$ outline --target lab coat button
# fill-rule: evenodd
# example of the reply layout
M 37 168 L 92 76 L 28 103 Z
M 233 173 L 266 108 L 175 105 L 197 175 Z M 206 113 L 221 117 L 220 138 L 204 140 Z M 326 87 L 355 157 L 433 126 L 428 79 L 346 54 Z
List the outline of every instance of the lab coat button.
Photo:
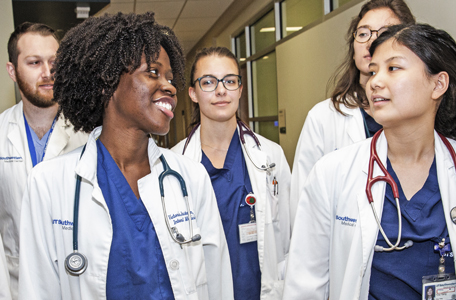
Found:
M 170 260 L 169 267 L 173 270 L 178 270 L 179 268 L 179 262 L 176 260 L 172 260 L 171 262 Z

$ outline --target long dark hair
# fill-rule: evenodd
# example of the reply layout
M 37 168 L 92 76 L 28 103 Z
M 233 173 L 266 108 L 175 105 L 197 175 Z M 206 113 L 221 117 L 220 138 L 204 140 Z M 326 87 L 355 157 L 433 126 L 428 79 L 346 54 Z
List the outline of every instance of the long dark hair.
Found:
M 190 76 L 190 86 L 194 88 L 195 86 L 195 82 L 196 78 L 194 78 L 198 61 L 205 57 L 211 56 L 220 57 L 226 57 L 232 59 L 236 63 L 238 70 L 238 75 L 240 75 L 240 67 L 237 59 L 233 53 L 229 49 L 225 47 L 210 47 L 208 48 L 204 48 L 197 52 L 194 61 L 192 65 Z M 193 102 L 193 108 L 192 119 L 190 125 L 192 127 L 200 123 L 201 120 L 199 104 Z M 236 112 L 236 118 L 239 119 L 239 118 Z
M 435 28 L 427 24 L 416 24 L 414 25 L 398 25 L 390 27 L 376 40 L 372 44 L 370 50 L 372 56 L 378 46 L 390 39 L 394 39 L 396 43 L 404 46 L 409 49 L 422 60 L 426 67 L 426 71 L 429 76 L 438 74 L 443 71 L 449 74 L 449 85 L 447 90 L 441 100 L 436 114 L 434 127 L 436 131 L 452 139 L 456 139 L 456 44 L 453 38 L 447 32 Z
M 357 17 L 352 20 L 348 29 L 346 38 L 349 49 L 344 61 L 338 68 L 335 74 L 330 81 L 334 83 L 335 87 L 331 97 L 331 99 L 337 111 L 344 115 L 340 108 L 340 104 L 342 104 L 349 108 L 363 107 L 367 105 L 367 100 L 364 89 L 359 82 L 360 80 L 360 72 L 357 68 L 353 59 L 354 53 L 354 38 L 353 34 L 356 30 L 359 23 L 366 13 L 373 9 L 388 8 L 398 17 L 402 24 L 415 24 L 415 19 L 407 5 L 403 0 L 371 0 L 363 5 Z

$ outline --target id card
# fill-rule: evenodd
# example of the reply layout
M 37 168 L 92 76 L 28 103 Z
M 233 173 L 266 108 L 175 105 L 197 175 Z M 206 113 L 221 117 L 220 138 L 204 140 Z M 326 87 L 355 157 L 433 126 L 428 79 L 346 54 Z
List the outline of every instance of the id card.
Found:
M 247 224 L 242 224 L 238 225 L 239 227 L 239 232 L 240 244 L 242 244 L 257 241 L 257 224 L 255 223 L 245 223 Z
M 425 300 L 430 299 L 435 300 L 439 300 L 456 299 L 456 279 L 455 274 L 442 274 L 444 275 L 439 275 L 423 276 L 422 295 L 422 299 Z

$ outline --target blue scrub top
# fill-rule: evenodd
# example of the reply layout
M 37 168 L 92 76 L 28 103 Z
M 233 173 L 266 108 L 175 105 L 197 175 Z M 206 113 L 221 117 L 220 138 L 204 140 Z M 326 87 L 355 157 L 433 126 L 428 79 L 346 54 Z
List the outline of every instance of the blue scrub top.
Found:
M 440 254 L 434 251 L 434 244 L 445 238 L 446 243 L 450 243 L 438 183 L 435 158 L 430 170 L 428 178 L 422 188 L 408 202 L 405 196 L 398 179 L 388 159 L 387 164 L 387 170 L 398 185 L 402 218 L 402 231 L 401 246 L 408 240 L 413 240 L 413 246 L 402 251 L 382 252 L 375 252 L 371 272 L 369 299 L 421 299 L 422 287 L 422 276 L 438 274 L 438 270 Z M 387 185 L 382 218 L 381 223 L 387 236 L 393 245 L 397 239 L 398 228 L 397 209 L 391 187 Z M 455 271 L 452 253 L 447 253 L 445 261 L 445 273 L 451 273 Z M 377 245 L 388 247 L 381 233 L 378 234 Z
M 44 136 L 40 139 L 39 138 L 34 131 L 30 126 L 24 115 L 24 119 L 26 128 L 27 137 L 29 148 L 30 154 L 32 157 L 32 162 L 33 166 L 39 163 L 43 160 L 45 153 L 45 148 L 49 138 L 50 134 L 52 133 L 54 124 L 56 119 L 50 129 L 46 132 Z
M 228 246 L 230 256 L 232 271 L 234 291 L 234 298 L 238 300 L 251 300 L 260 299 L 261 285 L 261 274 L 259 264 L 257 245 L 257 241 L 243 244 L 240 244 L 238 225 L 250 222 L 250 207 L 245 202 L 245 197 L 252 192 L 252 188 L 240 142 L 237 130 L 236 130 L 231 141 L 225 160 L 223 169 L 215 169 L 203 151 L 201 162 L 209 173 L 215 193 Z
M 109 257 L 106 288 L 107 299 L 174 299 L 170 281 L 160 244 L 150 217 L 141 199 L 137 199 L 126 179 L 109 153 L 100 140 L 97 140 L 98 159 L 97 164 L 97 179 L 110 213 L 113 230 L 113 237 Z

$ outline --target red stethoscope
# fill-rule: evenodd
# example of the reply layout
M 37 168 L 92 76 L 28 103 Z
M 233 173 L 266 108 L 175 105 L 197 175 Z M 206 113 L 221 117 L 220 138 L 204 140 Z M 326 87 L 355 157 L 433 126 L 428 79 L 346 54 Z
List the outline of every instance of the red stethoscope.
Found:
M 402 250 L 410 247 L 414 244 L 411 240 L 407 241 L 403 246 L 399 246 L 401 238 L 402 228 L 401 211 L 399 201 L 399 194 L 397 185 L 379 158 L 376 149 L 376 143 L 383 129 L 381 129 L 373 136 L 370 147 L 370 154 L 368 176 L 366 187 L 366 194 L 372 209 L 381 233 L 389 247 L 388 249 L 378 245 L 375 246 L 375 251 L 385 251 Z M 371 191 L 373 184 L 380 181 L 384 181 L 391 186 L 396 203 L 398 215 L 398 237 L 396 243 L 392 244 L 385 234 L 375 209 L 372 193 Z M 450 153 L 454 164 L 456 167 L 456 154 L 448 139 L 438 132 L 440 137 Z M 383 176 L 373 177 L 373 171 L 375 161 L 384 174 Z M 453 209 L 451 213 L 453 222 L 455 219 L 453 216 Z

